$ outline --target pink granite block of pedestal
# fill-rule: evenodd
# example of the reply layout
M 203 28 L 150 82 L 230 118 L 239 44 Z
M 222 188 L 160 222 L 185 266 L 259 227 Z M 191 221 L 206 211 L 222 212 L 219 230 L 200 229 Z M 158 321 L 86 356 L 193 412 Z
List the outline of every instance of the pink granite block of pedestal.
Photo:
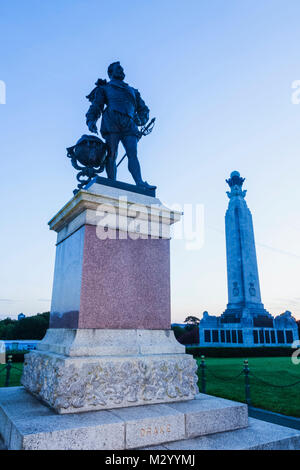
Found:
M 78 328 L 141 329 L 170 329 L 170 258 L 169 239 L 151 238 L 134 240 L 129 237 L 125 239 L 111 239 L 116 231 L 108 228 L 108 238 L 104 240 L 97 238 L 96 226 L 86 225 L 83 256 L 80 308 L 78 322 Z

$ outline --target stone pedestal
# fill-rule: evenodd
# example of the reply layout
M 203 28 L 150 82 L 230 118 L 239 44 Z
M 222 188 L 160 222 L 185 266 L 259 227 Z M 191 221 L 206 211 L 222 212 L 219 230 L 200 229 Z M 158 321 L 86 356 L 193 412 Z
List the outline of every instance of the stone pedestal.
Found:
M 181 214 L 168 209 L 156 198 L 95 182 L 88 189 L 79 191 L 49 223 L 51 229 L 57 232 L 57 246 L 50 323 L 50 328 L 37 350 L 27 354 L 22 381 L 26 389 L 60 413 L 70 413 L 187 400 L 192 399 L 197 392 L 196 362 L 175 339 L 170 327 L 170 225 L 179 220 Z
M 38 345 L 38 350 L 26 355 L 22 383 L 26 389 L 49 405 L 61 414 L 160 403 L 166 403 L 192 399 L 197 392 L 196 364 L 192 356 L 185 354 L 185 348 L 176 341 L 171 330 L 137 330 L 61 329 L 48 329 L 45 339 Z

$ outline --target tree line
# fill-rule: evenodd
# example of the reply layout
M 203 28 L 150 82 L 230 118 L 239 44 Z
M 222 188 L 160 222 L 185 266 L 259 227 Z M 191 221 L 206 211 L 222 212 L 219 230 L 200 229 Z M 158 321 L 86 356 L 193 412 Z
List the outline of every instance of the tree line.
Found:
M 39 313 L 35 315 L 18 320 L 14 320 L 9 318 L 0 321 L 0 340 L 24 340 L 32 339 L 40 340 L 44 337 L 49 325 L 50 312 L 45 312 L 43 313 Z M 174 325 L 172 328 L 177 339 L 184 344 L 198 343 L 198 330 L 197 326 L 200 322 L 199 318 L 190 316 L 185 319 L 186 326 L 182 326 Z M 300 337 L 300 320 L 297 321 Z
M 26 317 L 19 320 L 14 320 L 10 318 L 5 319 L 0 321 L 0 340 L 40 340 L 44 337 L 47 330 L 49 326 L 49 322 L 50 312 L 45 312 L 43 313 L 39 313 L 33 316 Z

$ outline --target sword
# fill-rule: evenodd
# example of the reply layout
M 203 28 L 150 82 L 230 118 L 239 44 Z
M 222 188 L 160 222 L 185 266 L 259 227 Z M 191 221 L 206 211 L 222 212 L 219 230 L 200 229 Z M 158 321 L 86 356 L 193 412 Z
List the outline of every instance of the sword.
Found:
M 144 126 L 143 126 L 139 132 L 138 138 L 138 142 L 143 136 L 145 136 L 149 135 L 152 131 L 154 127 L 156 118 L 152 118 L 150 122 Z M 117 165 L 117 169 L 127 155 L 127 153 L 126 152 Z

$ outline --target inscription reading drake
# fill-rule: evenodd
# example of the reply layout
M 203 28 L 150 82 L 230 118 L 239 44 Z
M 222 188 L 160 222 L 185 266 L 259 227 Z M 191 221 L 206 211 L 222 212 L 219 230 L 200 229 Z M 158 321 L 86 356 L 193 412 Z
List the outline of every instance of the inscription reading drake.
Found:
M 170 424 L 165 424 L 167 425 L 154 425 L 146 427 L 141 428 L 140 431 L 140 436 L 142 437 L 149 436 L 153 436 L 161 434 L 166 434 L 171 432 Z

